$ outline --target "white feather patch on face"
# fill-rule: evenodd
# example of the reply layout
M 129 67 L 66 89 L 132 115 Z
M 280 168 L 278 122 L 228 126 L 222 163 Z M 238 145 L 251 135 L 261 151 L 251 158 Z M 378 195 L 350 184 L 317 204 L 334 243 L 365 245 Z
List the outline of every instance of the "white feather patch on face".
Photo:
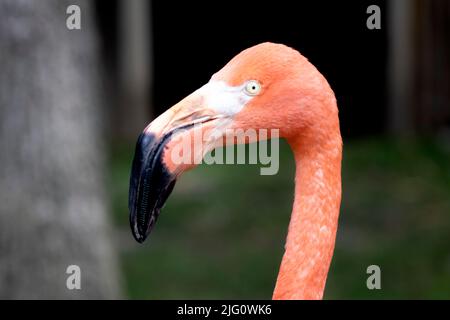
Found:
M 241 111 L 244 106 L 255 97 L 245 93 L 245 83 L 242 85 L 233 87 L 222 81 L 212 80 L 198 90 L 204 98 L 204 105 L 220 114 L 231 116 Z

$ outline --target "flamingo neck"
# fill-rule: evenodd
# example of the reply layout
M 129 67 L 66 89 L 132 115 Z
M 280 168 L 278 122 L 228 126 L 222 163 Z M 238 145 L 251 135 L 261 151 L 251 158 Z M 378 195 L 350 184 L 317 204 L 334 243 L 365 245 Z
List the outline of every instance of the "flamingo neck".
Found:
M 294 153 L 296 164 L 296 182 L 294 203 L 283 257 L 274 293 L 273 299 L 322 299 L 327 276 L 333 253 L 335 242 L 341 196 L 341 172 L 342 144 L 338 123 L 332 126 L 332 130 L 325 134 L 305 136 L 289 142 Z M 320 139 L 321 135 L 325 139 Z

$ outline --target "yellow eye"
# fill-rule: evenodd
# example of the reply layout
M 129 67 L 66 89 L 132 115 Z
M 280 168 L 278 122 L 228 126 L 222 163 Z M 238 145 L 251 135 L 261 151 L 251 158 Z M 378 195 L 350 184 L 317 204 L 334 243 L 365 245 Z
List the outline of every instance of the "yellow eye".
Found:
M 255 80 L 249 80 L 246 84 L 245 86 L 245 90 L 248 95 L 255 95 L 259 94 L 261 90 L 261 86 L 259 82 Z

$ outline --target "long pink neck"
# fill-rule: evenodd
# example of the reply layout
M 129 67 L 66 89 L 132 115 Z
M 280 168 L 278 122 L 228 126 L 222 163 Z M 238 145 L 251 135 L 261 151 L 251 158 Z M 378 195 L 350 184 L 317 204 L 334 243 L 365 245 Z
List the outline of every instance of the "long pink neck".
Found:
M 325 138 L 318 141 L 314 135 L 302 137 L 294 141 L 289 141 L 295 155 L 296 167 L 296 178 L 295 197 L 284 254 L 274 292 L 273 299 L 318 299 L 322 298 L 328 272 L 334 249 L 341 197 L 341 174 L 342 142 L 339 131 L 339 125 L 335 123 L 319 136 Z

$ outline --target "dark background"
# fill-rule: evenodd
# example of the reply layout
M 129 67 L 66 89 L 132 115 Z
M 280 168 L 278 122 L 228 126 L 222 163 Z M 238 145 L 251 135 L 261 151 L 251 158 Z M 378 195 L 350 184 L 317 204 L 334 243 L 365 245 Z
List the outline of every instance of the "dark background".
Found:
M 175 96 L 183 96 L 194 90 L 200 84 L 208 81 L 209 77 L 242 49 L 266 41 L 281 43 L 294 47 L 310 60 L 326 77 L 335 91 L 340 108 L 343 134 L 355 136 L 383 132 L 385 119 L 386 37 L 386 28 L 379 30 L 367 30 L 365 10 L 374 1 L 342 2 L 327 2 L 315 1 L 266 3 L 262 2 L 237 2 L 210 3 L 206 4 L 183 2 L 175 4 L 168 2 L 154 2 L 155 79 L 155 105 L 163 108 L 176 102 Z M 170 91 L 181 75 L 187 79 L 182 88 Z M 380 7 L 384 11 L 384 3 L 380 2 Z
M 160 113 L 203 84 L 235 55 L 245 48 L 266 41 L 286 44 L 297 49 L 313 63 L 327 78 L 336 94 L 340 109 L 342 134 L 346 136 L 370 135 L 384 132 L 386 128 L 387 31 L 385 1 L 361 1 L 353 2 L 309 1 L 296 2 L 290 1 L 265 2 L 241 1 L 212 2 L 194 1 L 154 1 L 151 6 L 154 67 L 153 105 L 156 113 Z M 107 54 L 115 58 L 117 53 L 117 2 L 106 2 L 98 1 L 97 6 Z M 366 10 L 370 4 L 377 4 L 381 8 L 382 30 L 369 30 L 366 26 L 367 15 Z

